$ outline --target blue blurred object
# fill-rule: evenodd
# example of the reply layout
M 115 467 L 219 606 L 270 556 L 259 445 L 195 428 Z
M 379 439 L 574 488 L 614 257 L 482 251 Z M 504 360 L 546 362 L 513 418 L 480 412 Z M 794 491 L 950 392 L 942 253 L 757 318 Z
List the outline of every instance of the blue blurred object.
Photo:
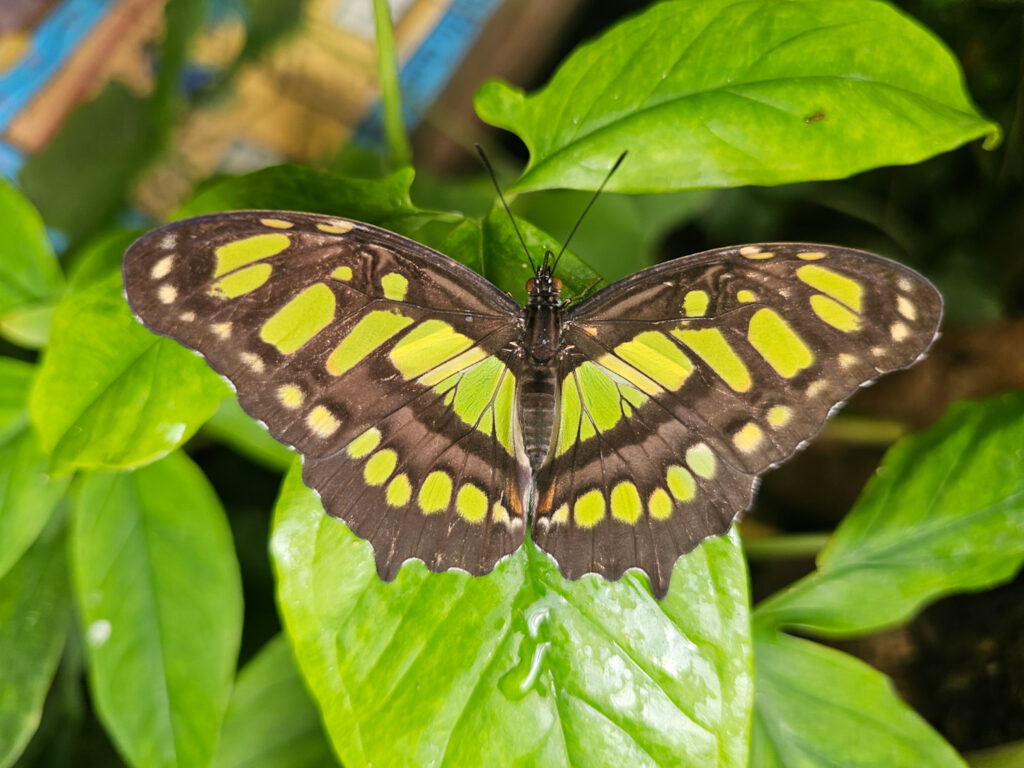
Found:
M 437 25 L 407 62 L 400 73 L 400 82 L 403 104 L 403 117 L 407 130 L 412 131 L 421 121 L 425 113 L 441 92 L 482 30 L 487 21 L 500 4 L 502 0 L 454 0 Z M 378 100 L 357 129 L 351 141 L 365 148 L 379 150 L 386 146 L 382 109 Z

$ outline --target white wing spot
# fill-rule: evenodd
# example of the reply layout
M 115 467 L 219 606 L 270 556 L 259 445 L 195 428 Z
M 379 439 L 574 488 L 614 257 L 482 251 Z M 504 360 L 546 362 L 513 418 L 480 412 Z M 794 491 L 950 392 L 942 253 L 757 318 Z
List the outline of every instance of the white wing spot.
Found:
M 255 354 L 246 351 L 240 353 L 239 357 L 243 363 L 253 371 L 259 374 L 264 372 L 265 368 L 263 360 Z
M 897 296 L 897 307 L 899 314 L 909 321 L 914 321 L 917 317 L 917 310 L 915 306 L 910 300 L 903 296 Z
M 162 258 L 155 263 L 152 268 L 150 274 L 152 279 L 159 280 L 167 276 L 170 272 L 175 256 L 176 255 L 172 254 Z
M 177 297 L 177 290 L 174 286 L 167 284 L 163 284 L 158 288 L 157 295 L 158 298 L 162 303 L 167 304 L 174 302 Z
M 826 389 L 826 382 L 819 380 L 809 383 L 806 392 L 806 396 L 809 398 L 815 398 Z
M 890 328 L 890 334 L 894 341 L 898 342 L 902 342 L 910 335 L 910 331 L 906 324 L 900 322 L 896 322 Z

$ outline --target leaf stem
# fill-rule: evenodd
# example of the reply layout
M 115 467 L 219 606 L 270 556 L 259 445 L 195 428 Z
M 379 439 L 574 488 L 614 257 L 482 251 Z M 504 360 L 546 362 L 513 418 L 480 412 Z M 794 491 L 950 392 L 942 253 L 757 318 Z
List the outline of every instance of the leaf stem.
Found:
M 406 132 L 403 119 L 398 65 L 394 34 L 387 0 L 374 0 L 374 6 L 377 47 L 377 65 L 383 115 L 383 122 L 391 156 L 397 168 L 411 165 L 411 149 Z
M 810 533 L 806 534 L 781 535 L 765 537 L 747 538 L 743 539 L 743 548 L 749 560 L 774 560 L 813 557 L 824 548 L 831 536 L 831 533 Z

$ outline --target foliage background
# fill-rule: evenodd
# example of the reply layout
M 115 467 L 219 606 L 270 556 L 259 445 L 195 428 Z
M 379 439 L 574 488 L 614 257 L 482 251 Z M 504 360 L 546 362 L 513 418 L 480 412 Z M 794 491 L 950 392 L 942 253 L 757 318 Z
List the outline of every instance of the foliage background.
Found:
M 923 366 L 854 400 L 818 446 L 769 478 L 744 533 L 758 605 L 750 616 L 744 560 L 737 535 L 712 541 L 679 563 L 665 604 L 653 604 L 642 580 L 564 582 L 530 546 L 487 579 L 429 575 L 414 563 L 389 587 L 376 581 L 364 546 L 323 514 L 294 472 L 291 455 L 260 432 L 198 358 L 135 324 L 120 294 L 119 254 L 140 230 L 124 217 L 134 184 L 197 101 L 231 85 L 230 74 L 200 95 L 179 88 L 184 51 L 207 11 L 200 0 L 173 0 L 155 90 L 143 99 L 114 84 L 76 111 L 52 146 L 28 163 L 14 188 L 0 185 L 3 258 L 0 262 L 0 481 L 0 765 L 261 765 L 468 764 L 519 760 L 526 764 L 963 765 L 963 760 L 932 725 L 980 765 L 1015 765 L 1020 747 L 975 751 L 1021 739 L 1020 609 L 985 616 L 989 600 L 1012 606 L 1020 588 L 923 607 L 949 593 L 983 589 L 1013 579 L 1024 557 L 1024 404 L 1019 356 L 1024 279 L 1021 263 L 1020 13 L 1013 4 L 824 2 L 745 3 L 663 3 L 616 28 L 617 16 L 644 4 L 591 3 L 533 86 L 541 87 L 570 50 L 576 53 L 548 85 L 529 97 L 492 82 L 478 91 L 475 110 L 489 123 L 511 129 L 490 139 L 531 245 L 547 246 L 567 232 L 586 198 L 601 176 L 625 145 L 631 157 L 599 203 L 574 242 L 565 277 L 571 288 L 630 273 L 659 258 L 739 242 L 797 239 L 836 242 L 885 253 L 926 272 L 947 297 L 947 336 Z M 518 295 L 525 276 L 510 229 L 477 170 L 459 179 L 408 171 L 347 149 L 324 171 L 286 166 L 209 182 L 175 216 L 244 206 L 322 210 L 371 221 L 440 247 Z M 238 66 L 290 29 L 278 3 L 249 1 L 251 37 Z M 822 72 L 865 72 L 875 83 L 806 88 Z M 862 493 L 860 488 L 889 441 L 946 413 L 937 424 L 896 444 Z M 685 97 L 703 78 L 732 78 L 705 105 Z M 626 98 L 669 81 L 660 114 Z M 839 647 L 891 672 L 931 725 L 899 698 L 886 678 Z M 68 239 L 58 268 L 44 226 Z M 831 529 L 850 511 L 813 564 L 822 537 L 788 535 Z M 778 118 L 779 105 L 815 106 L 793 122 Z M 381 85 L 394 99 L 394 73 L 385 54 Z M 392 124 L 391 159 L 409 151 Z M 697 51 L 702 66 L 662 67 Z M 979 111 L 961 88 L 958 59 Z M 575 46 L 609 28 L 612 38 Z M 948 408 L 954 398 L 992 396 Z

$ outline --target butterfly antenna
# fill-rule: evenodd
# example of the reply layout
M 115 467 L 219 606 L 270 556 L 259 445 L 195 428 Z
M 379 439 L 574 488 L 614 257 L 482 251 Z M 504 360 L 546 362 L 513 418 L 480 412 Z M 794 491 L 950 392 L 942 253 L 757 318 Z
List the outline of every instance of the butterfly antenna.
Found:
M 490 177 L 500 200 L 508 215 L 533 271 L 536 275 L 537 269 L 523 237 L 518 227 L 515 219 L 502 193 L 494 171 L 481 145 L 474 144 L 482 162 Z
M 555 268 L 581 223 L 611 177 L 623 161 L 628 153 L 626 149 L 617 159 L 579 217 L 563 244 L 561 249 L 555 258 L 551 268 L 552 274 Z

